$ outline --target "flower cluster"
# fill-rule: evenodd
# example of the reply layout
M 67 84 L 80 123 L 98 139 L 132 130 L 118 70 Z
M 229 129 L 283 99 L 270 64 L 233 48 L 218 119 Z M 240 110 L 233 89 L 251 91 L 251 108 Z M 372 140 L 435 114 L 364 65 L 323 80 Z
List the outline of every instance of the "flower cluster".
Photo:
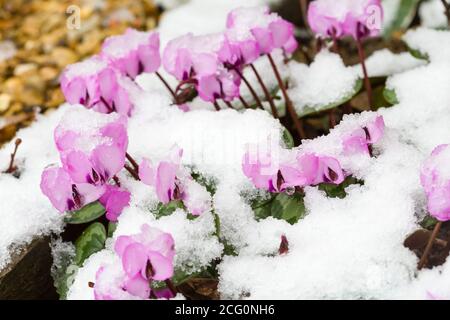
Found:
M 57 210 L 61 212 L 76 210 L 98 199 L 107 208 L 107 216 L 109 220 L 115 221 L 124 207 L 128 205 L 130 194 L 116 185 L 111 185 L 110 180 L 123 168 L 125 161 L 125 155 L 128 143 L 126 128 L 126 118 L 117 114 L 111 115 L 105 115 L 98 113 L 93 113 L 91 119 L 82 119 L 83 125 L 81 125 L 75 113 L 69 111 L 54 132 L 55 142 L 61 158 L 62 167 L 55 166 L 44 169 L 41 180 L 41 190 L 49 199 Z
M 423 165 L 421 172 L 421 183 L 426 193 L 428 201 L 428 210 L 431 215 L 440 221 L 446 221 L 450 220 L 450 171 L 448 168 L 448 159 L 450 159 L 450 145 L 440 145 L 434 149 L 430 156 Z
M 383 9 L 381 4 L 381 0 L 316 0 L 310 3 L 308 11 L 308 21 L 312 30 L 322 38 L 329 38 L 338 39 L 347 36 L 351 36 L 356 39 L 360 39 L 365 37 L 378 35 L 381 29 L 381 23 L 383 16 Z
M 171 235 L 145 224 L 141 228 L 141 232 L 137 234 L 129 236 L 119 236 L 115 242 L 114 249 L 121 261 L 121 265 L 115 265 L 103 266 L 96 272 L 96 281 L 94 287 L 95 300 L 149 299 L 150 298 L 172 298 L 176 294 L 168 288 L 160 290 L 153 290 L 152 285 L 153 281 L 167 281 L 173 276 L 174 272 L 173 259 L 175 254 L 174 241 Z
M 295 156 L 295 160 L 278 163 L 272 160 L 270 154 L 265 153 L 256 155 L 247 152 L 244 157 L 242 166 L 244 174 L 251 180 L 256 187 L 271 192 L 283 192 L 290 188 L 301 188 L 311 185 L 317 185 L 321 183 L 328 183 L 339 184 L 344 181 L 345 175 L 338 161 L 333 157 L 318 155 L 311 153 L 304 153 L 298 152 Z
M 211 209 L 211 197 L 206 188 L 195 182 L 186 170 L 180 166 L 182 154 L 182 150 L 175 146 L 171 152 L 171 159 L 163 160 L 154 166 L 149 159 L 143 159 L 139 167 L 139 177 L 143 183 L 154 187 L 158 198 L 163 204 L 167 204 L 172 201 L 182 201 L 190 213 L 194 215 L 199 215 Z

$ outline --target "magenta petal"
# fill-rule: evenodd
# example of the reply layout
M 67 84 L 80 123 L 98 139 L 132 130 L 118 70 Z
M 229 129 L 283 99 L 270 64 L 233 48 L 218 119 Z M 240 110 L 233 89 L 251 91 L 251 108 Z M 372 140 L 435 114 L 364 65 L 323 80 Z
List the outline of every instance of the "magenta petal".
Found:
M 368 123 L 366 127 L 367 129 L 368 135 L 369 133 L 368 141 L 370 144 L 374 144 L 380 141 L 384 134 L 385 125 L 384 120 L 382 116 L 377 116 L 375 120 L 371 122 Z
M 165 162 L 161 162 L 158 167 L 156 177 L 156 191 L 158 198 L 162 203 L 166 204 L 173 200 L 173 193 L 175 186 L 176 173 L 178 169 L 178 165 L 173 163 Z
M 101 204 L 105 207 L 106 211 L 106 216 L 108 220 L 113 222 L 117 221 L 118 216 L 120 215 L 123 209 L 129 205 L 130 200 L 131 196 L 130 192 L 127 191 L 115 186 L 109 186 L 108 184 L 106 191 L 103 195 L 99 200 Z
M 428 210 L 431 215 L 440 221 L 446 222 L 450 220 L 450 183 L 446 185 L 448 186 L 435 188 L 427 195 L 428 201 Z
M 321 167 L 323 171 L 323 175 L 326 179 L 322 182 L 328 182 L 336 184 L 339 184 L 343 182 L 345 177 L 341 167 L 337 159 L 330 157 L 320 157 L 320 161 Z
M 145 184 L 154 186 L 155 184 L 156 176 L 155 178 L 156 173 L 152 166 L 151 161 L 145 158 L 144 158 L 139 166 L 139 177 L 141 181 Z
M 45 169 L 42 173 L 40 187 L 43 194 L 47 196 L 55 208 L 62 213 L 68 210 L 68 202 L 72 197 L 72 186 L 71 179 L 64 169 L 57 167 Z
M 194 56 L 193 57 L 193 63 L 194 69 L 197 75 L 199 76 L 203 76 L 214 75 L 217 71 L 218 63 L 217 58 L 215 55 L 207 53 L 202 53 Z
M 131 295 L 139 297 L 143 299 L 148 299 L 150 295 L 151 289 L 150 290 L 150 285 L 147 279 L 143 278 L 140 274 L 138 274 L 133 277 L 128 278 L 124 283 L 123 286 L 126 291 Z
M 128 245 L 123 252 L 122 259 L 123 268 L 125 272 L 129 277 L 133 277 L 137 275 L 137 274 L 141 274 L 145 275 L 148 260 L 145 247 L 143 244 L 134 242 Z
M 343 139 L 343 145 L 344 153 L 347 155 L 360 154 L 364 154 L 369 155 L 369 150 L 367 141 L 366 134 L 363 129 L 359 128 Z
M 266 54 L 271 52 L 274 48 L 274 42 L 272 36 L 272 35 L 267 29 L 261 28 L 255 28 L 251 30 L 251 31 L 253 35 L 257 41 L 261 52 Z
M 221 87 L 220 83 L 215 76 L 203 76 L 205 77 L 200 77 L 198 81 L 198 85 L 196 87 L 200 97 L 205 101 L 213 102 L 220 98 L 221 96 Z
M 126 126 L 126 122 L 125 117 L 121 117 L 119 121 L 109 123 L 105 127 L 101 128 L 100 132 L 103 136 L 111 138 L 114 144 L 118 145 L 123 151 L 124 152 L 126 152 L 128 145 L 128 139 Z
M 135 242 L 131 236 L 120 236 L 115 240 L 114 251 L 120 256 L 118 257 L 123 257 L 124 252 L 127 247 L 128 246 L 133 243 Z
M 292 25 L 288 22 L 281 19 L 279 19 L 269 24 L 269 29 L 272 33 L 273 44 L 275 48 L 281 48 L 290 40 L 293 35 L 294 29 Z
M 107 68 L 98 74 L 98 79 L 100 91 L 101 96 L 107 101 L 109 102 L 113 100 L 118 88 L 117 77 L 117 76 L 114 70 L 110 68 Z
M 62 87 L 62 90 L 67 101 L 71 104 L 85 104 L 85 100 L 87 91 L 87 89 L 84 82 L 81 78 L 75 78 L 69 82 L 68 83 L 65 87 Z
M 93 202 L 99 199 L 104 193 L 106 189 L 107 188 L 103 185 L 97 186 L 90 184 L 85 183 L 81 184 L 77 184 L 76 186 L 81 198 L 82 202 L 82 206 Z
M 72 180 L 76 183 L 97 183 L 100 181 L 94 181 L 93 174 L 93 166 L 90 160 L 87 155 L 83 152 L 79 151 L 72 151 L 67 154 L 63 159 L 63 163 L 64 169 L 66 169 L 70 176 Z
M 161 299 L 171 299 L 175 297 L 171 290 L 168 288 L 164 288 L 162 289 L 158 289 L 160 290 L 153 291 L 156 297 L 156 298 Z
M 159 281 L 162 281 L 168 279 L 172 277 L 174 272 L 172 261 L 172 259 L 167 258 L 162 255 L 158 252 L 154 251 L 150 251 L 146 254 L 148 254 L 148 258 L 153 268 L 154 273 L 152 277 L 152 279 Z
M 125 163 L 125 154 L 123 150 L 119 146 L 113 145 L 112 146 L 106 145 L 101 145 L 96 147 L 92 153 L 92 161 L 94 166 L 96 170 L 99 175 L 104 178 L 105 182 L 107 181 L 120 171 L 123 167 Z

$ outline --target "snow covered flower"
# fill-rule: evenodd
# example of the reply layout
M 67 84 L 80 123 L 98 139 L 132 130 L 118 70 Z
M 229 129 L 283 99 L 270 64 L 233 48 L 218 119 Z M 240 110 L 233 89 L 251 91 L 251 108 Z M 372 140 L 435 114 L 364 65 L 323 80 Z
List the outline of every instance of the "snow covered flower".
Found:
M 383 9 L 381 4 L 381 0 L 316 0 L 310 3 L 308 10 L 308 22 L 312 30 L 319 36 L 323 38 L 333 38 L 337 39 L 346 36 L 351 36 L 356 39 L 359 39 L 370 36 L 375 36 L 380 33 L 383 16 Z
M 64 95 L 67 101 L 72 104 L 79 104 L 83 105 L 87 108 L 103 113 L 117 112 L 124 115 L 130 115 L 133 106 L 128 92 L 135 87 L 132 82 L 124 77 L 115 69 L 109 66 L 107 62 L 102 59 L 98 56 L 94 56 L 81 62 L 67 66 L 60 78 L 61 88 Z
M 382 116 L 376 116 L 374 120 L 369 121 L 366 125 L 362 127 L 357 129 L 343 139 L 344 152 L 349 155 L 354 154 L 364 154 L 371 155 L 371 149 L 372 145 L 378 143 L 384 135 L 385 125 L 384 120 Z
M 258 7 L 243 7 L 232 10 L 228 15 L 226 25 L 227 29 L 226 34 L 227 38 L 232 44 L 236 44 L 241 51 L 247 63 L 251 63 L 258 57 L 255 53 L 252 41 L 256 41 L 257 47 L 260 55 L 265 54 L 269 54 L 276 49 L 282 49 L 288 53 L 294 52 L 298 45 L 294 35 L 294 28 L 292 24 L 283 19 L 275 13 L 271 13 L 267 6 L 260 6 Z
M 173 259 L 175 254 L 174 241 L 171 235 L 145 224 L 141 228 L 141 233 L 129 236 L 119 236 L 115 243 L 114 250 L 120 258 L 122 263 L 122 267 L 125 274 L 123 285 L 123 290 L 135 296 L 146 299 L 150 297 L 151 289 L 151 283 L 153 280 L 162 281 L 170 279 L 174 273 Z
M 159 51 L 160 45 L 159 34 L 155 32 L 142 32 L 130 28 L 122 35 L 108 37 L 103 44 L 101 54 L 110 65 L 121 72 L 124 75 L 128 76 L 133 79 L 143 72 L 151 73 L 156 71 L 160 68 L 161 60 Z
M 246 152 L 243 158 L 242 164 L 242 168 L 243 172 L 252 182 L 256 188 L 262 189 L 266 190 L 270 192 L 277 192 L 281 189 L 281 185 L 283 182 L 279 173 L 279 165 L 271 156 L 269 152 L 258 153 Z
M 197 183 L 186 171 L 181 168 L 180 164 L 183 151 L 177 147 L 172 149 L 170 159 L 161 161 L 154 166 L 149 159 L 143 159 L 139 167 L 139 178 L 143 183 L 154 187 L 158 198 L 164 204 L 168 204 L 169 202 L 178 200 L 182 201 L 190 213 L 194 215 L 199 215 L 211 209 L 211 197 L 206 188 Z
M 436 147 L 429 158 L 423 164 L 421 172 L 421 183 L 426 192 L 428 203 L 428 210 L 431 215 L 440 221 L 446 221 L 450 220 L 450 170 L 448 170 L 448 162 L 450 158 L 450 145 L 441 145 Z
M 40 187 L 43 194 L 47 196 L 55 208 L 62 213 L 82 208 L 83 206 L 99 199 L 105 191 L 105 186 L 97 186 L 86 183 L 75 183 L 64 169 L 60 167 L 49 167 L 44 170 L 41 177 Z
M 220 33 L 200 36 L 195 36 L 190 33 L 170 41 L 166 47 L 163 54 L 163 65 L 166 70 L 184 84 L 193 84 L 201 98 L 206 101 L 213 102 L 219 99 L 227 101 L 231 101 L 239 96 L 240 76 L 235 70 L 231 70 L 225 66 L 219 57 L 219 51 L 223 56 L 225 54 L 222 48 L 227 45 L 224 35 Z
M 103 185 L 117 173 L 122 169 L 125 163 L 125 156 L 128 143 L 128 139 L 126 129 L 126 118 L 118 115 L 105 115 L 98 113 L 93 113 L 86 117 L 86 114 L 77 112 L 68 112 L 63 118 L 61 122 L 55 130 L 54 136 L 57 147 L 60 154 L 63 167 L 67 172 L 75 183 L 88 183 L 94 185 Z

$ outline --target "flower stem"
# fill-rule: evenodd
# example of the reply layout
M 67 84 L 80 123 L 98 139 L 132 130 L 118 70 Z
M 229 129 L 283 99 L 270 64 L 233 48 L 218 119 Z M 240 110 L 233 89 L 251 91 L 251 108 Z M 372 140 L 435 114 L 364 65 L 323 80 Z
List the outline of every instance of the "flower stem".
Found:
M 308 1 L 306 0 L 300 0 L 300 7 L 303 21 L 306 28 L 310 30 L 310 28 L 307 17 L 308 7 Z
M 138 173 L 131 167 L 127 164 L 125 164 L 124 167 L 133 177 L 135 179 L 139 181 L 140 179 Z
M 267 53 L 267 56 L 269 60 L 275 75 L 277 79 L 278 83 L 283 95 L 286 105 L 286 107 L 291 117 L 300 139 L 302 139 L 306 138 L 306 135 L 303 129 L 300 119 L 299 119 L 297 114 L 287 93 L 287 91 L 279 72 L 277 67 L 271 55 Z
M 220 111 L 221 109 L 218 103 L 216 102 L 218 101 L 214 101 L 213 103 L 216 110 L 216 111 Z
M 357 38 L 356 42 L 357 44 L 358 52 L 361 63 L 364 76 L 364 81 L 368 99 L 370 108 L 371 110 L 373 109 L 372 88 L 368 74 L 365 61 L 365 53 L 363 48 L 362 43 L 360 38 Z
M 234 109 L 232 105 L 229 101 L 223 100 L 225 104 L 226 104 L 228 108 L 233 109 Z
M 276 107 L 272 98 L 270 94 L 261 77 L 256 68 L 253 64 L 250 64 L 250 66 L 254 73 L 265 95 L 266 99 L 269 103 L 271 108 L 272 114 L 274 118 L 279 118 L 279 116 Z
M 245 108 L 247 109 L 250 108 L 250 107 L 247 102 L 243 99 L 243 97 L 239 95 L 239 99 L 242 104 L 244 107 Z
M 14 164 L 15 157 L 19 146 L 22 142 L 23 141 L 19 138 L 15 140 L 15 147 L 13 153 L 11 153 L 10 158 L 10 162 L 8 168 L 4 173 L 10 174 L 14 173 L 17 169 L 17 168 Z
M 171 94 L 173 98 L 175 103 L 178 104 L 178 100 L 176 95 L 172 88 L 171 87 L 161 74 L 157 71 L 155 73 L 157 76 L 161 81 L 170 93 Z
M 131 155 L 127 152 L 126 155 L 127 160 L 131 163 L 133 167 L 136 172 L 139 172 L 139 166 L 138 164 Z
M 121 187 L 120 181 L 118 177 L 115 175 L 114 174 L 113 179 L 115 183 L 118 187 Z
M 330 109 L 328 113 L 329 117 L 329 124 L 330 130 L 334 128 L 335 127 L 337 123 L 336 118 L 335 108 L 331 108 L 333 109 Z
M 242 72 L 237 68 L 233 68 L 238 74 L 239 76 L 244 82 L 248 88 L 255 101 L 260 108 L 263 109 L 263 107 L 261 101 L 258 96 L 256 92 L 253 88 L 249 82 L 244 76 Z
M 450 4 L 445 0 L 441 0 L 442 4 L 444 5 L 445 11 L 446 16 L 448 21 L 448 25 L 450 26 Z
M 442 225 L 442 223 L 440 220 L 435 226 L 433 231 L 428 242 L 424 252 L 418 264 L 418 269 L 421 270 L 425 265 L 426 264 L 429 253 L 431 250 L 435 240 Z

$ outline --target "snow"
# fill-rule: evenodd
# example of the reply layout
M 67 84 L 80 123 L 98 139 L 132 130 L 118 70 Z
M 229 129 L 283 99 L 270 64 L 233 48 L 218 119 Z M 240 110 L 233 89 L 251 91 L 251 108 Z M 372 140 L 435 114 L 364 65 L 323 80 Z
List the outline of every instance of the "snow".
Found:
M 448 61 L 448 57 L 450 56 L 450 45 L 448 45 L 450 42 L 450 32 L 442 30 L 440 31 L 424 28 L 419 28 L 417 29 L 408 31 L 404 37 L 404 39 L 411 48 L 418 50 L 423 53 L 427 53 L 429 57 L 432 61 Z
M 426 61 L 415 58 L 408 52 L 405 52 L 397 54 L 392 53 L 389 49 L 383 49 L 373 53 L 372 55 L 367 58 L 366 62 L 366 66 L 368 71 L 369 77 L 384 77 L 389 76 L 409 70 L 426 64 Z M 363 75 L 363 72 L 360 64 L 354 66 L 355 71 L 362 79 Z
M 296 108 L 296 111 L 300 114 L 308 113 L 312 111 L 317 110 L 321 107 L 331 104 L 340 100 L 351 94 L 359 77 L 351 68 L 345 66 L 339 55 L 323 50 L 315 58 L 314 62 L 309 66 L 294 61 L 289 64 L 290 71 L 291 89 L 289 89 L 289 94 Z
M 441 0 L 429 0 L 422 3 L 419 8 L 419 14 L 421 21 L 422 26 L 430 28 L 445 28 L 448 22 L 447 18 L 445 14 L 445 10 Z

